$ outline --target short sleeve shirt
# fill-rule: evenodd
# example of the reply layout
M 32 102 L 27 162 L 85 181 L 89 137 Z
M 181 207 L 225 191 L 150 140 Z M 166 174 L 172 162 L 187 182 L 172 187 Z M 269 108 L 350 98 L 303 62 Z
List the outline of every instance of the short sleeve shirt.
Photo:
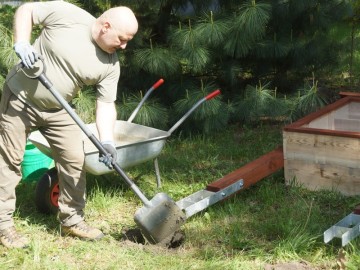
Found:
M 82 87 L 86 86 L 95 85 L 97 99 L 104 102 L 112 102 L 116 100 L 117 90 L 117 86 L 120 74 L 120 67 L 117 55 L 116 53 L 110 54 L 102 50 L 95 42 L 92 38 L 91 32 L 91 28 L 96 19 L 91 15 L 82 9 L 72 4 L 61 1 L 51 1 L 47 2 L 38 2 L 34 4 L 33 15 L 33 24 L 42 26 L 41 34 L 35 41 L 33 45 L 36 51 L 40 53 L 44 58 L 44 62 L 46 66 L 46 75 L 55 88 L 69 103 Z M 9 73 L 7 77 L 7 84 L 12 91 L 20 100 L 41 110 L 61 109 L 61 106 L 47 89 L 36 79 L 29 79 L 20 70 L 19 72 L 15 66 Z

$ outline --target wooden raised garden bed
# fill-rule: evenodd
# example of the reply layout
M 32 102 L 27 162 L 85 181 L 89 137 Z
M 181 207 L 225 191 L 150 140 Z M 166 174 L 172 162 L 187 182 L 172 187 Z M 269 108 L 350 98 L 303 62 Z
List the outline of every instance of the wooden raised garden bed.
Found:
M 346 195 L 360 195 L 360 95 L 355 93 L 343 92 L 341 94 L 342 98 L 335 102 L 283 128 L 283 134 L 284 168 L 285 178 L 288 184 L 293 181 L 309 189 L 314 190 L 326 189 L 329 190 L 336 190 Z

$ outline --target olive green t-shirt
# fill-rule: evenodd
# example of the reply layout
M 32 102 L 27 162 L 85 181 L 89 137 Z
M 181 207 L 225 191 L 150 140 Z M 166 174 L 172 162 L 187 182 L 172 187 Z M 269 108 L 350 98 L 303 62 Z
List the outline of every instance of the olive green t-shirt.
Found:
M 95 21 L 94 17 L 85 11 L 74 5 L 63 1 L 52 1 L 48 2 L 41 2 L 35 3 L 32 16 L 34 25 L 42 25 L 41 33 L 33 45 L 36 51 L 44 57 L 44 62 L 46 66 L 46 75 L 53 84 L 54 88 L 69 102 L 83 86 L 90 85 L 95 85 L 97 99 L 104 102 L 112 102 L 116 100 L 117 88 L 120 72 L 120 66 L 116 53 L 109 54 L 101 49 L 92 38 L 91 33 L 91 27 Z M 41 110 L 49 110 L 62 108 L 61 106 L 47 89 L 36 79 L 29 79 L 15 67 L 9 73 L 7 77 L 7 84 L 12 91 L 20 100 Z

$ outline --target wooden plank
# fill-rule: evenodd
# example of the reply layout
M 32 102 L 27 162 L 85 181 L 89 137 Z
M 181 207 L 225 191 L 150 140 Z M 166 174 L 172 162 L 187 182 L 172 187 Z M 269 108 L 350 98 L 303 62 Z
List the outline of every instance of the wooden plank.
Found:
M 329 156 L 329 155 L 345 159 L 350 159 L 359 160 L 360 140 L 358 139 L 338 137 L 325 136 L 313 134 L 293 133 L 283 132 L 284 155 L 287 159 L 291 153 L 302 153 L 311 154 L 319 156 Z
M 349 111 L 350 115 L 351 113 L 358 114 L 359 116 L 360 112 L 360 103 L 358 102 L 353 102 L 349 103 Z
M 334 119 L 334 126 L 335 130 L 352 131 L 359 132 L 360 130 L 360 120 L 354 119 L 345 119 L 338 118 Z
M 351 196 L 360 194 L 360 168 L 353 168 L 345 166 L 330 164 L 320 164 L 312 161 L 300 160 L 284 160 L 284 171 L 286 183 L 289 184 L 294 181 L 298 184 L 310 190 L 335 190 L 341 192 L 342 194 Z
M 284 127 L 284 130 L 288 131 L 299 132 L 309 134 L 315 134 L 331 136 L 345 137 L 352 138 L 360 138 L 360 132 L 344 131 L 333 130 L 323 129 L 311 128 L 303 127 L 300 127 L 292 129 L 287 128 L 286 130 Z
M 349 113 L 349 117 L 347 118 L 352 119 L 356 119 L 360 120 L 360 111 L 359 109 L 359 113 Z
M 333 163 L 337 163 L 342 164 L 348 162 L 350 167 L 351 164 L 357 164 L 356 167 L 360 166 L 360 157 L 359 153 L 360 149 L 360 140 L 358 139 L 345 137 L 327 136 L 312 134 L 292 132 L 283 131 L 283 141 L 284 159 L 299 159 L 318 160 L 331 161 Z
M 247 188 L 252 185 L 256 183 L 265 177 L 283 168 L 284 164 L 283 152 L 282 147 L 280 147 L 264 155 L 240 168 L 225 176 L 207 185 L 206 190 L 216 192 L 236 182 L 241 179 L 245 180 L 243 189 Z
M 310 122 L 306 127 L 311 128 L 324 129 L 328 129 L 333 130 L 334 128 L 334 112 L 330 112 Z
M 355 97 L 360 97 L 360 93 L 356 92 L 352 92 L 342 91 L 338 93 L 340 94 L 339 95 L 342 97 L 348 97 L 346 96 Z

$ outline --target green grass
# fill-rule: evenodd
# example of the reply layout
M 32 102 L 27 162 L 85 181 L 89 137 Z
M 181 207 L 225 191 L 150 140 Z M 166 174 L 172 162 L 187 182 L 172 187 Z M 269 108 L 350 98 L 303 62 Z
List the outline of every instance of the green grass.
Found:
M 283 170 L 280 170 L 251 187 L 224 201 L 216 204 L 190 218 L 182 228 L 186 238 L 180 247 L 168 249 L 162 247 L 122 240 L 123 230 L 136 227 L 133 218 L 134 213 L 142 204 L 117 175 L 95 176 L 88 175 L 88 201 L 86 209 L 86 218 L 89 223 L 98 227 L 106 233 L 105 239 L 94 243 L 61 236 L 56 216 L 44 215 L 37 212 L 34 205 L 35 183 L 21 183 L 18 187 L 18 208 L 15 218 L 17 228 L 31 239 L 31 247 L 26 250 L 8 250 L 0 245 L 0 269 L 174 269 L 264 269 L 268 265 L 291 262 L 305 264 L 314 269 L 337 269 L 338 254 L 342 249 L 345 254 L 347 269 L 356 269 L 360 263 L 359 240 L 355 239 L 343 249 L 338 241 L 333 241 L 328 244 L 323 243 L 323 232 L 350 212 L 359 202 L 360 196 L 345 197 L 334 191 L 309 191 L 294 182 L 290 187 L 284 184 Z M 231 172 L 282 144 L 281 126 L 264 125 L 254 128 L 232 127 L 220 133 L 209 135 L 197 135 L 186 137 L 175 135 L 169 138 L 159 158 L 160 171 L 163 185 L 158 190 L 152 162 L 147 162 L 127 170 L 129 174 L 149 198 L 162 191 L 170 195 L 176 201 L 206 187 L 206 185 Z

